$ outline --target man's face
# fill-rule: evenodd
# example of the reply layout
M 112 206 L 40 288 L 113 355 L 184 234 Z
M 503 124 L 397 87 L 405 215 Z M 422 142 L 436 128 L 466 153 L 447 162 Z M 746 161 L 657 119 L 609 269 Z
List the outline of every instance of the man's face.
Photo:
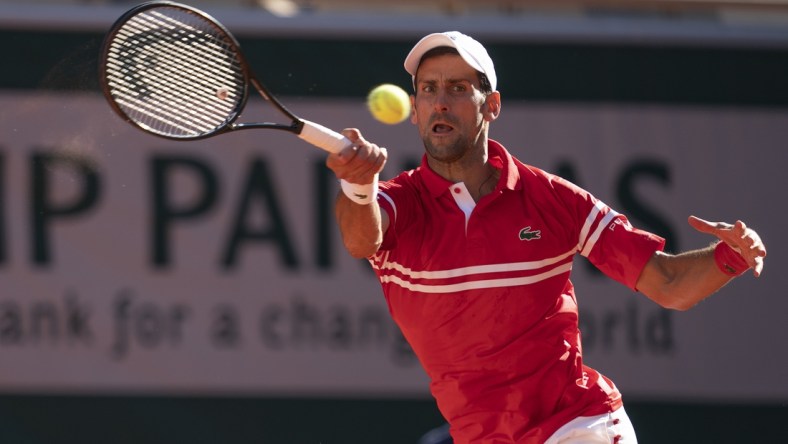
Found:
M 413 102 L 413 112 L 411 119 L 417 126 L 429 156 L 442 162 L 453 162 L 460 159 L 481 141 L 484 129 L 486 128 L 484 114 L 487 106 L 484 94 L 479 90 L 478 73 L 458 55 L 447 54 L 429 58 L 421 62 L 416 75 L 416 93 Z

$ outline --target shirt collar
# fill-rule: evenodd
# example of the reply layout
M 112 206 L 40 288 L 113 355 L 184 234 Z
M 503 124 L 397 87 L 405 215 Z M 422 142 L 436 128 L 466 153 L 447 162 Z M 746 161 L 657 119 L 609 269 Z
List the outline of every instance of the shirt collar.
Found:
M 489 163 L 495 168 L 501 171 L 500 178 L 496 186 L 496 191 L 504 189 L 511 190 L 516 190 L 521 188 L 521 183 L 519 179 L 519 172 L 512 157 L 505 147 L 495 140 L 488 139 L 488 155 Z M 433 197 L 437 197 L 448 190 L 453 183 L 437 174 L 429 167 L 426 154 L 422 158 L 421 168 L 422 177 L 425 184 L 430 193 Z

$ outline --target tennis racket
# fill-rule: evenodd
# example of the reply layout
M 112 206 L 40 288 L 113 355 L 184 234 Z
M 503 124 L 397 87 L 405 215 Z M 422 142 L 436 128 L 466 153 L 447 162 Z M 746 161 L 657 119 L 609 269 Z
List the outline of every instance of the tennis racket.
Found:
M 110 105 L 124 120 L 149 133 L 166 138 L 180 140 L 200 139 L 237 130 L 257 128 L 282 130 L 296 134 L 303 140 L 329 152 L 338 152 L 352 143 L 344 136 L 323 126 L 298 117 L 284 106 L 253 74 L 238 42 L 227 29 L 209 15 L 193 7 L 168 1 L 153 1 L 131 8 L 113 24 L 103 43 L 99 65 L 102 90 Z M 250 85 L 290 122 L 236 123 L 247 103 Z

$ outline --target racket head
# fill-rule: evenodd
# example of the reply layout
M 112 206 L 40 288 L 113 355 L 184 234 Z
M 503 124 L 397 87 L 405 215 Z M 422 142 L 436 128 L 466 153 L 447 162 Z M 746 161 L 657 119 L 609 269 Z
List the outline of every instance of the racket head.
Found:
M 99 64 L 99 78 L 104 95 L 117 114 L 131 124 L 149 133 L 170 139 L 187 140 L 208 137 L 228 130 L 246 105 L 249 93 L 250 72 L 237 41 L 228 30 L 206 13 L 186 5 L 165 1 L 152 1 L 134 7 L 121 16 L 112 26 L 104 39 Z

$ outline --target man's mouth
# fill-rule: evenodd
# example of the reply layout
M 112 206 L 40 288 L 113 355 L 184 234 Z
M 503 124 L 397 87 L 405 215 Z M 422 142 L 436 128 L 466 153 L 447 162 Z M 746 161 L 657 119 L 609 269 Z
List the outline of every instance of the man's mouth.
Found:
M 432 132 L 438 134 L 445 134 L 450 132 L 454 129 L 450 125 L 439 123 L 432 125 Z

